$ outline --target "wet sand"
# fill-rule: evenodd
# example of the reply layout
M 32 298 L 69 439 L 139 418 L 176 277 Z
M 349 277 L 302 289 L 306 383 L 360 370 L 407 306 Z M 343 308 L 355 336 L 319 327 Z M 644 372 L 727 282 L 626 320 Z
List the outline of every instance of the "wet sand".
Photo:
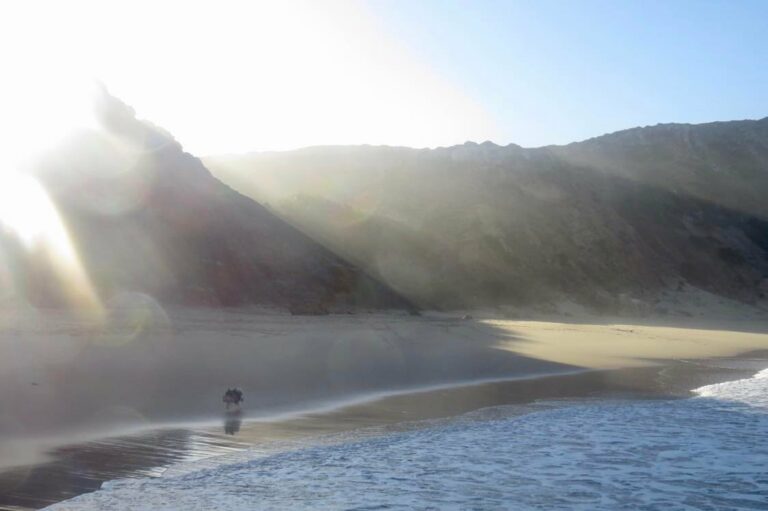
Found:
M 513 321 L 483 318 L 464 320 L 458 315 L 432 313 L 419 318 L 393 314 L 362 314 L 346 316 L 299 317 L 254 310 L 165 309 L 147 297 L 138 298 L 111 311 L 108 324 L 90 324 L 54 311 L 27 311 L 0 318 L 0 507 L 37 507 L 97 488 L 105 480 L 136 475 L 156 475 L 163 467 L 255 446 L 266 450 L 326 434 L 382 428 L 461 414 L 484 407 L 530 402 L 537 399 L 600 396 L 625 393 L 635 396 L 677 395 L 719 378 L 711 367 L 701 373 L 709 376 L 695 383 L 696 365 L 668 360 L 727 356 L 768 347 L 768 325 L 756 321 L 721 322 L 679 319 L 630 325 L 626 320 Z M 241 386 L 247 395 L 245 418 L 222 418 L 221 394 L 228 386 Z M 519 380 L 478 384 L 478 380 L 511 379 Z
M 659 366 L 592 371 L 575 374 L 485 383 L 396 395 L 324 412 L 302 414 L 289 418 L 270 420 L 249 418 L 247 409 L 242 417 L 222 415 L 218 423 L 184 428 L 170 428 L 70 445 L 52 450 L 48 462 L 0 472 L 0 509 L 36 509 L 83 493 L 97 490 L 103 481 L 127 477 L 159 476 L 171 465 L 171 471 L 178 473 L 192 467 L 197 469 L 222 462 L 222 455 L 232 461 L 243 455 L 267 454 L 314 444 L 342 441 L 404 429 L 422 427 L 434 421 L 476 411 L 472 420 L 492 419 L 500 412 L 506 415 L 534 411 L 530 403 L 543 405 L 565 399 L 599 399 L 612 398 L 659 399 L 688 397 L 691 389 L 711 383 L 748 377 L 758 368 L 768 366 L 768 353 L 758 353 L 743 357 L 670 362 Z M 500 405 L 508 405 L 499 412 Z
M 257 314 L 235 310 L 162 310 L 156 302 L 138 303 L 134 309 L 120 310 L 107 326 L 83 324 L 67 316 L 44 312 L 0 331 L 0 438 L 47 438 L 71 434 L 114 433 L 115 428 L 206 420 L 219 414 L 223 390 L 234 385 L 244 389 L 249 401 L 268 414 L 299 409 L 374 392 L 405 390 L 431 385 L 452 384 L 490 378 L 536 375 L 574 370 L 571 366 L 496 349 L 499 338 L 494 328 L 454 318 L 411 318 L 403 315 L 367 314 L 346 316 L 302 317 L 274 314 Z

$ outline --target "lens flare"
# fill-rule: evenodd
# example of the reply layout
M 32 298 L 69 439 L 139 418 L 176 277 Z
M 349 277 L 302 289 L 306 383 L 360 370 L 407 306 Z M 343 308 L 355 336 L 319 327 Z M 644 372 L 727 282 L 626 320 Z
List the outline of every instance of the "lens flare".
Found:
M 92 318 L 102 318 L 103 308 L 58 212 L 46 191 L 34 177 L 24 174 L 8 173 L 0 175 L 0 225 L 4 231 L 17 239 L 28 256 L 40 258 L 55 277 L 56 282 L 68 304 L 76 311 Z M 13 289 L 4 289 L 2 294 L 6 296 L 17 294 L 19 290 Z M 3 285 L 13 285 L 9 280 L 5 279 Z
M 106 302 L 106 327 L 103 333 L 95 340 L 96 344 L 111 346 L 121 346 L 140 339 L 149 338 L 157 344 L 169 338 L 172 325 L 168 316 L 159 302 L 150 296 L 142 293 L 132 292 L 125 292 L 117 295 Z

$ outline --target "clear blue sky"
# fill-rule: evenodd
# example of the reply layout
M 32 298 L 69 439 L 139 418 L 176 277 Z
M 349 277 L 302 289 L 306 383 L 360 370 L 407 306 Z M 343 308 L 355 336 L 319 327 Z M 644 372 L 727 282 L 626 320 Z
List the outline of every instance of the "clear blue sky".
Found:
M 565 0 L 468 1 L 446 0 L 372 0 L 367 3 L 384 28 L 411 51 L 493 113 L 506 143 L 513 142 L 528 146 L 570 142 L 629 127 L 667 122 L 697 122 L 768 117 L 768 1 L 658 0 L 631 1 Z

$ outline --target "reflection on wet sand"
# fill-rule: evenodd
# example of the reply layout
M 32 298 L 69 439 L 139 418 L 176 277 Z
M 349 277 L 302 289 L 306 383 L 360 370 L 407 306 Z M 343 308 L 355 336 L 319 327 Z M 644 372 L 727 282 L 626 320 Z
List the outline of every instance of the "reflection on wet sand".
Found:
M 49 453 L 50 460 L 37 466 L 16 468 L 0 473 L 0 509 L 11 507 L 34 509 L 84 493 L 97 490 L 104 481 L 128 477 L 160 475 L 165 467 L 172 464 L 244 449 L 246 445 L 233 442 L 220 435 L 205 431 L 178 429 L 167 429 L 131 436 L 112 438 L 64 447 Z
M 223 424 L 197 429 L 168 429 L 68 446 L 49 453 L 50 461 L 29 467 L 13 469 L 0 473 L 0 508 L 36 508 L 98 489 L 103 481 L 127 477 L 156 476 L 162 474 L 167 466 L 193 461 L 199 467 L 217 463 L 212 457 L 251 449 L 265 454 L 306 445 L 321 436 L 356 431 L 354 435 L 384 433 L 393 429 L 419 427 L 419 421 L 448 417 L 487 407 L 529 403 L 537 400 L 588 397 L 655 397 L 686 394 L 686 390 L 717 380 L 733 379 L 735 371 L 722 369 L 718 372 L 705 365 L 678 363 L 663 367 L 594 372 L 534 379 L 490 383 L 391 396 L 373 402 L 350 406 L 325 413 L 316 413 L 280 420 L 244 420 L 247 416 L 225 415 Z M 524 413 L 527 407 L 514 408 L 506 413 Z
M 240 430 L 242 422 L 241 413 L 235 414 L 226 414 L 224 422 L 224 430 L 225 434 L 230 435 L 236 435 Z

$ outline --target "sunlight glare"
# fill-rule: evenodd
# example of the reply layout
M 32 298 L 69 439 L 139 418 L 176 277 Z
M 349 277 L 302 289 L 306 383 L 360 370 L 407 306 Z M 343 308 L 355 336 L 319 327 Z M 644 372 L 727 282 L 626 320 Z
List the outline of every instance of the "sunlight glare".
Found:
M 0 41 L 15 49 L 16 68 L 28 73 L 30 69 L 52 69 L 56 75 L 101 79 L 114 94 L 134 107 L 139 115 L 171 131 L 186 149 L 199 156 L 216 153 L 288 149 L 311 145 L 367 143 L 424 147 L 460 143 L 472 138 L 490 139 L 498 134 L 492 117 L 465 93 L 435 73 L 428 64 L 419 60 L 384 30 L 362 2 L 335 0 L 320 2 L 297 0 L 276 2 L 256 1 L 191 2 L 169 1 L 102 2 L 77 0 L 70 2 L 15 2 L 8 10 Z M 44 83 L 58 87 L 61 79 L 46 79 Z
M 0 174 L 0 227 L 10 232 L 18 238 L 28 253 L 43 254 L 47 262 L 54 272 L 69 303 L 77 311 L 92 316 L 100 316 L 103 312 L 100 302 L 73 246 L 65 228 L 54 205 L 41 185 L 32 176 L 16 173 Z

